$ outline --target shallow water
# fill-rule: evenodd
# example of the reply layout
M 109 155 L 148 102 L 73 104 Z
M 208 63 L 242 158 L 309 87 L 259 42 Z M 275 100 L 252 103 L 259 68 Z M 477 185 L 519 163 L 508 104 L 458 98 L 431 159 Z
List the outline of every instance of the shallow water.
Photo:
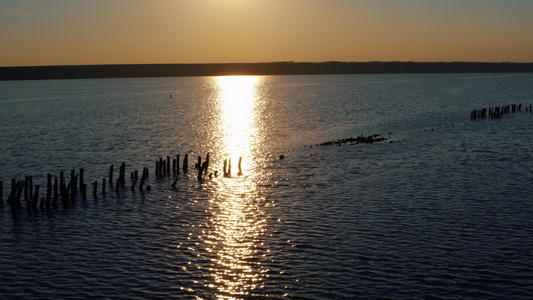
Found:
M 532 141 L 533 115 L 523 110 L 499 119 L 469 120 L 471 109 L 517 103 L 533 104 L 533 76 L 529 74 L 421 74 L 409 75 L 280 76 L 73 80 L 0 82 L 0 179 L 4 181 L 4 206 L 0 210 L 0 275 L 4 280 L 0 294 L 7 298 L 201 298 L 270 298 L 319 299 L 364 298 L 491 298 L 521 299 L 533 296 L 533 228 L 533 180 Z M 131 182 L 117 194 L 108 186 L 106 197 L 78 197 L 73 205 L 13 211 L 5 202 L 10 190 L 10 179 L 32 175 L 44 196 L 47 175 L 85 168 L 85 183 L 106 178 L 111 163 L 117 168 L 124 161 L 128 172 L 149 166 L 151 191 L 130 190 Z M 189 175 L 180 174 L 175 189 L 171 185 L 177 175 L 155 179 L 154 168 L 157 158 L 189 154 Z M 221 172 L 224 159 L 232 158 L 232 178 L 218 176 L 199 184 L 193 162 L 210 152 L 211 170 Z M 383 143 L 334 146 L 313 146 L 327 141 L 377 133 L 390 139 Z M 238 157 L 243 157 L 243 175 L 237 176 Z

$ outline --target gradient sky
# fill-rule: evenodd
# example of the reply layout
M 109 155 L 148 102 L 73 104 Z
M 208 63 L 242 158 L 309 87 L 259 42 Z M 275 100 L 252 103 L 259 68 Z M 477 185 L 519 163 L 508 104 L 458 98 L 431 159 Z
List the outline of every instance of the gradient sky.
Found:
M 344 61 L 448 61 L 533 62 L 533 0 L 527 0 L 0 0 L 0 66 L 112 64 L 161 63 L 209 63 L 295 61 L 299 62 Z

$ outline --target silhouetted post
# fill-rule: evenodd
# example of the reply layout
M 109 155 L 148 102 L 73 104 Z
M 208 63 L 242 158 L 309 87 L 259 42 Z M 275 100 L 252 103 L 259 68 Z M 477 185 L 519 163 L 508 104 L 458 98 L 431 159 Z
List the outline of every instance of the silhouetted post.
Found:
M 83 200 L 86 200 L 87 196 L 86 198 L 87 194 L 87 184 L 83 184 L 82 188 L 81 193 Z
M 164 172 L 163 171 L 163 159 L 161 156 L 159 159 L 159 167 L 157 173 L 156 171 L 156 176 L 158 177 L 162 177 Z
M 228 161 L 228 177 L 231 177 L 231 156 Z
M 77 181 L 76 174 L 74 169 L 71 169 L 71 180 L 70 184 L 71 186 L 71 190 L 76 191 L 77 191 Z
M 97 199 L 97 192 L 98 182 L 96 179 L 93 184 L 93 195 L 94 199 Z
M 226 158 L 223 163 L 223 177 L 228 177 L 227 166 L 228 161 Z
M 166 170 L 166 176 L 170 176 L 171 170 L 170 165 L 171 167 L 171 161 L 170 156 L 167 156 L 166 163 L 167 161 Z
M 239 158 L 238 167 L 239 171 L 237 175 L 239 176 L 243 175 L 241 165 L 242 161 L 242 157 Z
M 197 178 L 200 183 L 203 183 L 203 179 L 202 177 L 203 171 L 203 167 L 205 166 L 205 162 L 204 165 L 199 166 L 198 167 L 198 173 Z
M 176 173 L 176 160 L 174 157 L 172 160 L 172 174 L 175 175 Z
M 132 172 L 132 176 L 133 180 L 131 188 L 133 192 L 135 190 L 135 186 L 137 182 L 138 175 L 136 174 L 138 174 L 138 170 L 135 170 L 133 174 Z
M 188 154 L 185 154 L 183 162 L 183 170 L 184 174 L 187 174 L 188 172 Z
M 32 206 L 35 212 L 37 209 L 38 199 L 40 186 L 38 185 L 35 186 L 35 191 L 33 196 L 32 205 Z
M 125 164 L 124 161 L 121 165 L 120 169 L 119 180 L 120 178 L 119 182 L 122 187 L 125 187 L 126 182 L 125 181 Z
M 51 200 L 52 194 L 52 174 L 47 174 L 47 187 L 46 202 L 46 206 L 49 207 L 50 207 Z
M 80 190 L 83 196 L 84 193 L 84 189 L 83 191 L 84 185 L 84 169 L 82 168 L 80 168 L 79 175 L 80 180 L 79 184 Z
M 75 202 L 78 191 L 77 189 L 78 175 L 74 173 L 76 172 L 73 169 L 71 175 L 74 177 L 72 177 L 70 185 L 69 184 L 71 191 L 71 202 L 73 203 Z
M 179 176 L 180 172 L 180 157 L 179 153 L 176 157 L 176 172 Z
M 54 185 L 53 189 L 54 189 L 53 199 L 53 203 L 54 207 L 57 206 L 58 199 L 59 195 L 58 194 L 58 190 L 59 186 L 58 179 L 55 175 L 54 178 Z
M 148 168 L 143 168 L 143 174 L 142 174 L 139 186 L 139 189 L 142 193 L 143 191 L 143 186 L 147 175 L 145 174 L 147 174 L 146 169 Z
M 29 184 L 29 180 L 28 176 L 26 176 L 24 182 L 24 199 L 26 204 L 29 204 L 27 203 L 31 202 L 29 196 L 28 186 Z
M 210 156 L 209 151 L 206 155 L 205 166 L 204 171 L 204 175 L 207 175 L 208 173 L 209 164 L 210 160 Z
M 114 165 L 112 165 L 110 166 L 109 175 L 109 183 L 112 188 L 113 185 L 113 171 Z
M 29 198 L 32 199 L 33 199 L 34 192 L 33 191 L 33 178 L 34 177 L 30 176 L 28 178 L 28 184 Z

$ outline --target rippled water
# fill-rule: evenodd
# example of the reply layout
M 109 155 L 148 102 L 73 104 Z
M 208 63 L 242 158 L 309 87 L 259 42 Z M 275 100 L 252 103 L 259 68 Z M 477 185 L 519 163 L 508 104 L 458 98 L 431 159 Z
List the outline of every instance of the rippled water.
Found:
M 0 82 L 0 178 L 4 183 L 3 205 L 0 209 L 0 294 L 2 298 L 215 299 L 268 298 L 319 299 L 367 298 L 462 298 L 525 299 L 533 297 L 533 142 L 533 115 L 523 110 L 497 120 L 469 120 L 471 109 L 516 103 L 533 104 L 533 74 L 422 74 L 418 75 L 366 75 L 166 78 Z M 117 193 L 109 186 L 105 195 L 77 197 L 75 203 L 34 209 L 13 209 L 6 203 L 12 180 L 32 176 L 45 196 L 47 173 L 59 176 L 59 172 L 84 169 L 87 184 L 107 178 L 110 164 L 117 168 L 124 161 L 128 172 L 150 167 L 149 190 L 131 189 L 131 181 Z M 155 178 L 154 171 L 156 159 L 189 155 L 189 173 Z M 334 146 L 312 146 L 326 141 L 377 133 L 390 139 L 383 143 Z M 197 157 L 210 154 L 210 171 L 220 173 L 199 183 L 194 165 Z M 232 177 L 222 177 L 223 160 L 232 158 Z M 238 158 L 242 156 L 242 175 L 238 176 Z

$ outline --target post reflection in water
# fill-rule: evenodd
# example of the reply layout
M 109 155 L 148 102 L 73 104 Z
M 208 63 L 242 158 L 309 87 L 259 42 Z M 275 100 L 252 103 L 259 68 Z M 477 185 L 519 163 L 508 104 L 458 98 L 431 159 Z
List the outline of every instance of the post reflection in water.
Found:
M 218 159 L 232 158 L 231 164 L 233 168 L 231 178 L 219 178 L 214 190 L 213 196 L 210 200 L 211 215 L 209 221 L 209 232 L 204 233 L 205 250 L 211 262 L 208 274 L 208 287 L 215 290 L 216 297 L 220 299 L 230 299 L 243 296 L 260 295 L 267 273 L 262 264 L 269 250 L 264 244 L 262 237 L 265 231 L 266 221 L 262 207 L 262 200 L 256 191 L 256 174 L 257 166 L 254 166 L 253 151 L 258 143 L 258 117 L 256 113 L 258 77 L 248 76 L 227 76 L 216 78 L 219 90 L 218 105 L 220 113 L 218 126 L 217 130 L 221 139 L 219 143 L 219 153 L 226 156 Z M 243 158 L 242 168 L 243 175 L 237 176 L 237 165 L 239 157 Z

